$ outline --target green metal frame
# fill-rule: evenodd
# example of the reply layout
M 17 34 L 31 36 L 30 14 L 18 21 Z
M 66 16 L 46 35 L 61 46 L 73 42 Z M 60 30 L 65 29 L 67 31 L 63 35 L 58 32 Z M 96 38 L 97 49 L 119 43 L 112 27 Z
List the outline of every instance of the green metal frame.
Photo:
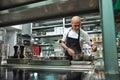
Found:
M 115 11 L 116 10 L 119 10 L 120 8 L 120 0 L 116 0 L 116 1 L 113 7 Z
M 104 51 L 103 49 L 104 55 L 103 53 L 104 62 L 105 74 L 119 74 L 119 70 L 117 58 L 117 49 L 116 44 L 115 29 L 115 24 L 114 20 L 113 5 L 112 0 L 100 0 L 100 6 L 102 21 L 103 38 L 103 47 Z

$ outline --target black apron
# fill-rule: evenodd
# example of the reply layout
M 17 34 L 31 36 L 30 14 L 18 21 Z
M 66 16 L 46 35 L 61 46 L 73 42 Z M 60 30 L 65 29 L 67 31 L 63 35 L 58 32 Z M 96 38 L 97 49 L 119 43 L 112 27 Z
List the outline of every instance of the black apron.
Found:
M 70 29 L 67 35 L 66 42 L 67 47 L 68 47 L 74 50 L 75 52 L 75 54 L 77 54 L 81 53 L 81 49 L 79 40 L 80 38 L 80 31 L 79 29 L 78 38 L 77 39 L 69 37 L 68 36 L 69 33 L 71 29 Z M 72 55 L 71 57 L 67 51 L 65 51 L 65 56 L 66 56 L 68 60 L 73 60 Z

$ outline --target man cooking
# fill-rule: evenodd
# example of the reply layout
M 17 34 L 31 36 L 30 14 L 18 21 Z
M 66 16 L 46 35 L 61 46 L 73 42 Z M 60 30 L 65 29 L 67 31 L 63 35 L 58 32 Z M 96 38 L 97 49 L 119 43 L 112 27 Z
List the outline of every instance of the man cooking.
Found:
M 84 42 L 85 42 L 89 45 L 90 45 L 93 52 L 95 52 L 97 50 L 97 46 L 93 43 L 91 42 L 88 33 L 87 35 L 87 31 L 86 33 L 82 28 L 81 30 L 81 20 L 79 16 L 73 16 L 71 20 L 71 27 L 66 30 L 63 35 L 63 38 L 61 40 L 61 44 L 60 42 L 61 46 L 65 49 L 65 56 L 66 56 L 68 60 L 73 60 L 73 56 L 76 54 L 78 54 L 82 52 L 83 41 Z

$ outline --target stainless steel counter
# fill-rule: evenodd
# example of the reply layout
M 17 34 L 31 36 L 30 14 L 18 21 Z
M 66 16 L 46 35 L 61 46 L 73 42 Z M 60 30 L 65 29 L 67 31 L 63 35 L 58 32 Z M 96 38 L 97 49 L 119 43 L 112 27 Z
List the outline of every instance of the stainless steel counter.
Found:
M 35 70 L 57 70 L 70 71 L 83 72 L 88 71 L 92 71 L 93 70 L 95 66 L 93 65 L 77 65 L 63 66 L 46 66 L 36 65 L 22 64 L 6 64 L 2 65 L 3 68 L 7 68 L 18 69 L 23 69 L 32 70 L 30 69 Z
M 95 65 L 80 65 L 76 66 L 78 65 L 62 66 L 46 66 L 38 65 L 22 64 L 4 64 L 2 65 L 1 66 L 1 80 L 67 80 L 66 77 L 73 77 L 71 76 L 75 77 L 73 76 L 78 75 L 81 73 L 84 73 L 81 76 L 82 79 L 80 79 L 80 77 L 77 79 L 72 79 L 73 80 L 120 80 L 120 76 L 119 74 L 117 75 L 113 74 L 109 75 L 105 75 L 104 73 L 105 72 L 98 69 L 97 70 Z M 72 80 L 70 79 L 68 79 L 68 80 Z

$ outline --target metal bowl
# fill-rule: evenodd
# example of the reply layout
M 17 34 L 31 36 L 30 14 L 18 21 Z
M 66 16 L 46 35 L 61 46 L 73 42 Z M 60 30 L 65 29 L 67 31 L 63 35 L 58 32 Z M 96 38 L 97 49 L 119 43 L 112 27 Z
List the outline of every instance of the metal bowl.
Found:
M 91 56 L 89 56 L 84 54 L 76 54 L 73 56 L 73 60 L 76 61 L 93 61 L 94 60 L 94 56 L 89 55 Z
M 79 61 L 83 60 L 83 55 L 81 54 L 76 54 L 72 56 L 73 60 L 78 61 Z

